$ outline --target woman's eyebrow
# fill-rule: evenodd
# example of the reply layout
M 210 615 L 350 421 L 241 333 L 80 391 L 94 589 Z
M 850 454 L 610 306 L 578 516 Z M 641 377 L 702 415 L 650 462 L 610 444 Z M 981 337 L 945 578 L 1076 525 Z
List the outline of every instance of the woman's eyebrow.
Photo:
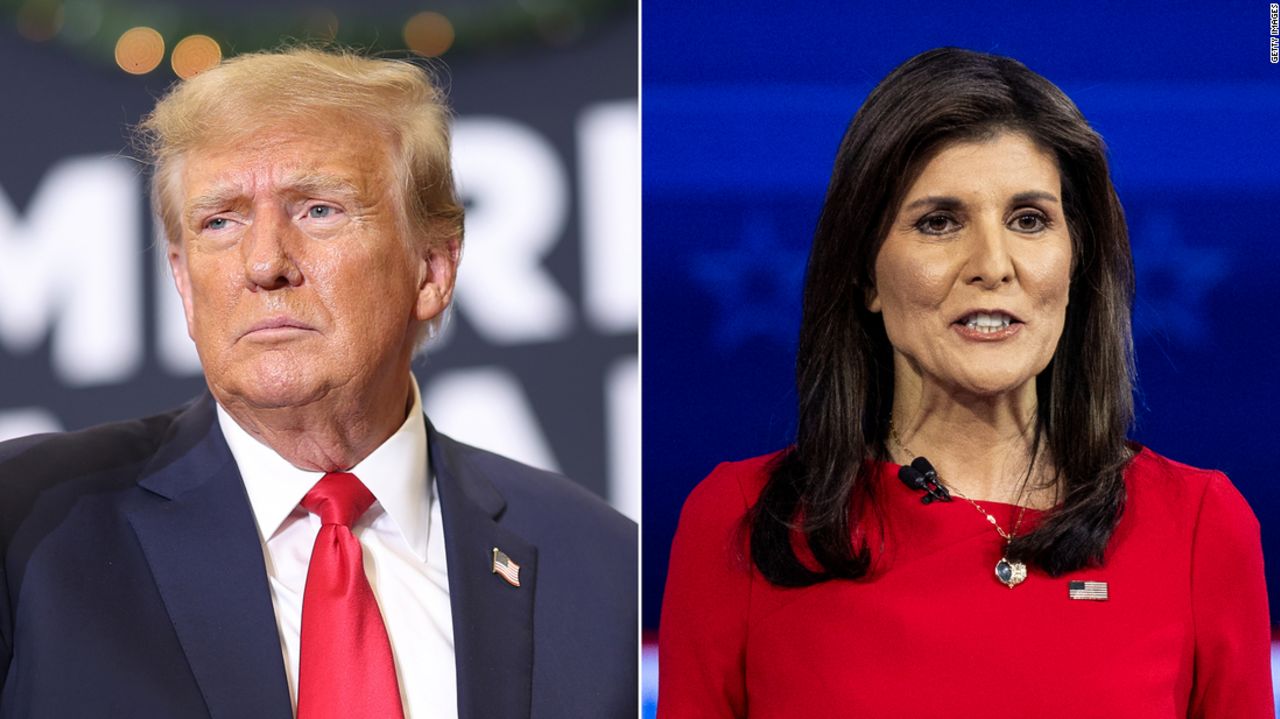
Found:
M 1060 203 L 1059 198 L 1051 193 L 1043 191 L 1029 191 L 1015 194 L 1011 199 L 1011 204 L 1017 204 L 1026 203 L 1035 200 L 1039 200 L 1051 203 Z
M 910 210 L 926 206 L 934 206 L 946 209 L 963 206 L 964 202 L 957 197 L 949 196 L 930 195 L 915 200 L 904 206 L 903 210 Z M 1010 204 L 1020 204 L 1038 200 L 1053 203 L 1061 203 L 1057 195 L 1044 191 L 1034 190 L 1015 194 L 1010 199 Z
M 944 208 L 952 208 L 961 206 L 965 203 L 957 197 L 930 195 L 915 200 L 904 206 L 903 210 L 911 210 L 918 207 L 929 206 L 938 206 Z

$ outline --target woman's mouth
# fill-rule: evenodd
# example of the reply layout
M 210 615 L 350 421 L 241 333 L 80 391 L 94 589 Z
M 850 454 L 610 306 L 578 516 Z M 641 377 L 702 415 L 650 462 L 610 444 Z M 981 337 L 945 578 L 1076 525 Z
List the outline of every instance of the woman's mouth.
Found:
M 984 312 L 972 312 L 958 319 L 953 325 L 962 336 L 971 339 L 990 341 L 1006 339 L 1016 334 L 1024 324 L 1012 315 L 998 311 Z

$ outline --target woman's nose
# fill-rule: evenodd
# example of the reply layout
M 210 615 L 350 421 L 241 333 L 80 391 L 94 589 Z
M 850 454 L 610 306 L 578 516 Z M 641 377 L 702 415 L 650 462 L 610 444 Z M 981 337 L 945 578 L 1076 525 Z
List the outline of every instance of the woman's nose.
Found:
M 970 238 L 970 252 L 965 271 L 965 278 L 968 283 L 977 284 L 989 289 L 994 289 L 1013 280 L 1015 273 L 1007 242 L 1007 230 L 1001 222 L 997 221 L 975 223 Z

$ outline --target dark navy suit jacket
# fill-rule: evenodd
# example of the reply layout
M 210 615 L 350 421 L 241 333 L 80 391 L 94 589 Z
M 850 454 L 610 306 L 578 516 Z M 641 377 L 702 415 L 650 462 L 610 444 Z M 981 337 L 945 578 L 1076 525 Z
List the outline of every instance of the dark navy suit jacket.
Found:
M 240 475 L 217 423 L 213 401 L 207 394 L 174 413 L 64 434 L 33 436 L 0 444 L 0 719 L 103 717 L 289 719 L 291 704 L 258 532 Z M 429 452 L 442 507 L 457 664 L 459 717 L 466 719 L 637 716 L 637 541 L 635 525 L 571 481 L 451 440 L 428 426 Z M 491 571 L 494 546 L 519 563 L 521 587 L 512 587 Z

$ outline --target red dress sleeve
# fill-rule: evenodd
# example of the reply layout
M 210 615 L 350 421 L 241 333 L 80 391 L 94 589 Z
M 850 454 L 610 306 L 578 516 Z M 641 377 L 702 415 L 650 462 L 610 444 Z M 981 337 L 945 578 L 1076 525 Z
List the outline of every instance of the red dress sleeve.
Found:
M 1258 521 L 1244 499 L 1224 475 L 1214 472 L 1207 484 L 1197 518 L 1192 549 L 1191 586 L 1195 639 L 1194 678 L 1189 715 L 1198 719 L 1274 717 L 1270 667 L 1270 625 Z
M 741 465 L 722 464 L 696 487 L 684 505 L 672 547 L 659 630 L 659 684 L 658 719 L 714 719 L 746 716 L 747 706 L 744 671 L 747 618 L 751 585 L 751 566 L 741 522 L 749 506 L 741 484 Z

